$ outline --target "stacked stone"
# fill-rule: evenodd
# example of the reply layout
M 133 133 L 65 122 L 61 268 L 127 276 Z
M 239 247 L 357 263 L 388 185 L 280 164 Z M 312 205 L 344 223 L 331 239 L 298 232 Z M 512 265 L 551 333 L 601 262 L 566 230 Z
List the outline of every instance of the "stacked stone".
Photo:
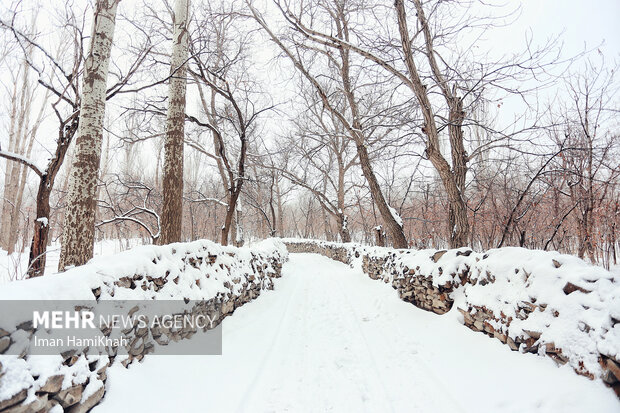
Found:
M 350 250 L 344 246 L 340 246 L 332 243 L 312 242 L 294 242 L 284 241 L 288 251 L 291 253 L 315 253 L 346 264 L 350 264 Z
M 452 308 L 453 302 L 451 297 L 452 289 L 452 283 L 440 286 L 434 286 L 432 278 L 417 274 L 415 269 L 411 269 L 406 271 L 405 275 L 393 281 L 393 286 L 399 293 L 400 298 L 405 301 L 410 302 L 417 307 L 439 314 L 443 314 L 447 312 Z
M 50 377 L 45 383 L 34 390 L 35 399 L 26 403 L 28 394 L 32 386 L 24 388 L 5 400 L 0 400 L 0 412 L 5 413 L 48 412 L 58 404 L 67 412 L 77 413 L 86 412 L 101 401 L 105 391 L 106 371 L 108 366 L 118 359 L 125 368 L 135 361 L 141 361 L 145 355 L 154 351 L 155 345 L 163 345 L 192 337 L 198 330 L 194 327 L 188 326 L 180 329 L 161 327 L 141 327 L 137 318 L 133 326 L 121 331 L 129 344 L 125 347 L 129 356 L 124 357 L 118 356 L 119 348 L 113 347 L 108 349 L 108 355 L 98 356 L 88 356 L 88 348 L 72 350 L 62 354 L 62 366 L 72 366 L 79 361 L 87 361 L 92 376 L 83 383 L 74 383 L 68 388 L 61 388 L 66 376 L 60 374 Z M 214 298 L 197 302 L 186 314 L 195 316 L 202 315 L 213 321 L 210 327 L 216 327 L 237 308 L 257 297 L 263 289 L 273 289 L 273 279 L 281 276 L 282 263 L 283 258 L 278 255 L 268 256 L 253 253 L 250 262 L 253 273 L 246 273 L 223 285 L 231 291 L 224 293 L 218 293 Z M 31 320 L 18 325 L 14 331 L 9 332 L 0 328 L 0 355 L 4 353 L 19 354 L 19 358 L 27 360 L 29 344 L 35 332 Z M 116 288 L 137 289 L 159 291 L 168 282 L 179 283 L 179 277 L 153 277 L 141 274 L 123 276 L 114 282 Z M 188 256 L 184 258 L 186 265 L 205 269 L 204 276 L 208 278 L 208 266 L 217 265 L 222 269 L 231 270 L 227 265 L 218 263 L 218 255 L 212 255 L 205 251 L 205 256 Z M 8 368 L 3 366 L 0 358 L 0 386 Z M 99 300 L 103 285 L 92 290 L 94 298 Z M 97 380 L 100 386 L 94 391 L 86 389 L 89 384 L 93 386 Z M 241 293 L 233 294 L 233 284 L 241 286 Z M 138 306 L 128 310 L 129 317 L 137 311 Z M 101 331 L 106 336 L 111 335 L 111 330 Z M 10 346 L 22 346 L 17 349 Z M 195 282 L 199 285 L 200 279 Z
M 559 365 L 565 365 L 569 360 L 563 353 L 561 348 L 557 347 L 554 342 L 543 342 L 539 339 L 543 336 L 541 331 L 526 330 L 512 338 L 506 333 L 513 319 L 502 313 L 498 318 L 491 310 L 483 306 L 474 306 L 470 305 L 467 309 L 457 308 L 464 318 L 464 325 L 473 330 L 497 339 L 509 346 L 511 350 L 526 353 L 531 353 L 548 356 Z M 599 363 L 603 372 L 601 378 L 607 385 L 613 388 L 616 393 L 620 398 L 620 360 L 609 355 L 599 354 Z M 523 301 L 517 304 L 517 318 L 524 320 L 535 310 L 544 311 L 548 308 L 546 304 L 536 304 L 531 302 Z M 584 367 L 582 363 L 574 367 L 575 373 L 594 379 L 594 375 Z
M 73 384 L 69 388 L 62 389 L 62 384 L 65 378 L 63 374 L 51 375 L 36 391 L 34 399 L 28 397 L 29 387 L 23 388 L 11 397 L 0 401 L 0 411 L 8 413 L 30 413 L 47 412 L 59 405 L 65 412 L 76 413 L 83 413 L 88 411 L 102 399 L 105 391 L 104 383 L 106 379 L 106 372 L 110 362 L 106 356 L 88 358 L 88 367 L 91 373 L 89 378 L 83 383 Z M 85 361 L 85 355 L 77 355 L 75 351 L 70 351 L 62 354 L 63 360 L 61 365 L 70 367 L 79 361 Z M 0 362 L 0 381 L 6 372 Z M 95 384 L 95 390 L 87 389 L 88 386 Z

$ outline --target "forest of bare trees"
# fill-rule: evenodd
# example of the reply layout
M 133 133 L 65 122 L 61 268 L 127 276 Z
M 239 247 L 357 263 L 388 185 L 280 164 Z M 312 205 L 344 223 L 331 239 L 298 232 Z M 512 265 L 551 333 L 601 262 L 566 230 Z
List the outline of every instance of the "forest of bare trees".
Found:
M 519 17 L 519 5 L 498 7 L 475 1 L 407 0 L 380 2 L 353 0 L 163 1 L 95 0 L 88 2 L 9 0 L 0 5 L 1 134 L 0 143 L 1 190 L 0 247 L 9 254 L 28 254 L 27 276 L 43 276 L 49 248 L 60 249 L 59 270 L 88 262 L 98 241 L 109 239 L 163 244 L 203 238 L 236 245 L 267 237 L 304 237 L 410 248 L 455 248 L 467 246 L 478 250 L 514 246 L 570 253 L 607 267 L 618 264 L 620 239 L 620 146 L 618 57 L 596 43 L 573 54 L 562 49 L 561 36 L 540 39 L 526 34 L 519 49 L 506 50 L 492 40 L 494 31 L 510 28 Z

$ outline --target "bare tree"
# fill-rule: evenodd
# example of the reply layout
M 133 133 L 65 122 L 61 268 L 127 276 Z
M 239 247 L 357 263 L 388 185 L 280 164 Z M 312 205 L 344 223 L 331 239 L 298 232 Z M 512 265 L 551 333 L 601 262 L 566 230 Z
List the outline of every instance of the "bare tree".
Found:
M 78 116 L 79 102 L 78 85 L 79 73 L 82 62 L 81 48 L 83 39 L 81 29 L 72 11 L 68 9 L 66 17 L 68 30 L 66 39 L 72 39 L 72 42 L 61 46 L 56 53 L 51 53 L 42 46 L 35 37 L 28 33 L 23 32 L 16 27 L 17 16 L 15 12 L 11 22 L 0 21 L 1 26 L 11 31 L 14 38 L 23 51 L 29 70 L 34 70 L 38 76 L 38 82 L 44 89 L 44 105 L 51 94 L 57 98 L 51 105 L 60 123 L 56 147 L 45 168 L 41 169 L 27 156 L 13 156 L 9 153 L 0 151 L 0 156 L 18 162 L 32 170 L 39 178 L 39 182 L 36 197 L 36 217 L 34 221 L 34 231 L 30 249 L 28 272 L 29 277 L 43 275 L 46 259 L 47 245 L 49 240 L 50 216 L 50 196 L 54 186 L 56 177 L 63 162 L 69 146 L 78 126 Z M 64 69 L 62 57 L 65 52 L 65 47 L 74 51 L 71 57 L 69 70 Z M 43 64 L 37 64 L 33 57 L 33 50 L 44 57 Z M 70 112 L 69 116 L 63 115 L 60 107 L 68 104 Z M 32 127 L 33 140 L 37 131 L 37 127 Z M 44 67 L 51 67 L 49 71 L 45 72 Z M 38 119 L 43 115 L 40 111 Z
M 256 130 L 256 120 L 265 112 L 271 110 L 273 106 L 264 100 L 258 86 L 247 71 L 247 53 L 252 35 L 232 26 L 241 21 L 239 13 L 234 9 L 235 5 L 222 4 L 206 10 L 199 24 L 198 35 L 191 45 L 193 66 L 191 72 L 199 92 L 201 108 L 207 118 L 205 122 L 194 116 L 189 116 L 190 121 L 208 130 L 212 134 L 213 154 L 198 142 L 192 142 L 191 146 L 215 160 L 220 177 L 227 193 L 227 210 L 221 230 L 221 245 L 228 245 L 232 229 L 233 242 L 237 241 L 236 220 L 237 213 L 236 208 L 246 177 L 247 152 L 252 137 Z M 204 90 L 204 86 L 208 87 L 208 93 Z
M 352 188 L 351 171 L 359 165 L 357 152 L 352 141 L 337 118 L 329 111 L 326 111 L 311 88 L 307 93 L 303 93 L 303 100 L 308 109 L 293 120 L 297 129 L 279 145 L 278 152 L 283 155 L 278 161 L 264 167 L 274 169 L 295 185 L 300 186 L 310 191 L 324 210 L 327 235 L 329 240 L 331 231 L 328 216 L 335 220 L 338 233 L 342 242 L 351 242 L 348 211 L 350 204 L 347 200 L 348 194 Z
M 367 129 L 363 123 L 358 99 L 353 84 L 351 76 L 351 62 L 350 51 L 343 47 L 338 48 L 338 59 L 334 62 L 335 57 L 328 50 L 320 50 L 319 53 L 324 54 L 338 69 L 338 81 L 347 105 L 347 113 L 341 112 L 330 98 L 331 95 L 310 71 L 306 63 L 301 60 L 301 50 L 295 50 L 285 44 L 284 40 L 275 35 L 261 15 L 255 8 L 248 4 L 255 19 L 274 42 L 293 63 L 296 68 L 313 87 L 320 97 L 324 106 L 342 125 L 355 144 L 360 165 L 364 176 L 369 186 L 372 197 L 380 212 L 382 218 L 392 237 L 393 245 L 398 248 L 407 248 L 408 244 L 404 234 L 402 222 L 396 214 L 395 210 L 387 203 L 376 175 L 373 169 L 368 151 L 368 138 L 365 133 Z M 344 4 L 337 3 L 325 5 L 336 29 L 336 38 L 343 43 L 348 43 L 349 35 L 348 19 L 347 15 L 348 11 Z M 303 50 L 316 50 L 316 48 L 306 47 L 293 41 L 292 48 L 298 47 Z M 288 17 L 288 13 L 282 12 Z
M 493 140 L 468 152 L 465 148 L 467 127 L 478 124 L 473 115 L 489 90 L 525 97 L 532 89 L 514 87 L 514 82 L 522 82 L 544 72 L 547 67 L 558 61 L 552 43 L 539 48 L 527 47 L 525 52 L 513 54 L 507 58 L 489 62 L 481 61 L 482 56 L 476 56 L 473 48 L 463 51 L 455 48 L 455 39 L 474 27 L 481 29 L 493 27 L 496 23 L 490 16 L 475 17 L 468 9 L 470 2 L 450 2 L 436 1 L 423 3 L 419 0 L 412 0 L 414 19 L 409 18 L 404 0 L 395 1 L 393 11 L 399 35 L 396 39 L 392 34 L 392 25 L 385 23 L 381 6 L 344 2 L 355 14 L 350 20 L 372 22 L 348 31 L 351 35 L 343 37 L 337 27 L 325 27 L 316 11 L 321 3 L 302 8 L 291 7 L 286 0 L 274 0 L 289 25 L 310 48 L 321 46 L 330 48 L 340 54 L 347 50 L 372 63 L 412 92 L 422 118 L 420 128 L 425 138 L 425 154 L 438 174 L 447 198 L 450 247 L 465 246 L 469 241 L 469 220 L 465 194 L 468 162 L 481 152 L 494 147 L 507 145 L 503 140 L 524 130 L 509 131 L 505 128 L 497 132 Z M 445 140 L 449 145 L 450 157 L 443 155 L 442 144 Z M 469 17 L 450 18 L 460 11 Z M 411 19 L 418 31 L 410 32 Z M 486 125 L 486 130 L 492 130 L 491 125 Z M 544 84 L 537 78 L 539 87 Z M 434 19 L 429 22 L 427 15 Z M 344 6 L 334 6 L 334 10 Z
M 600 211 L 608 197 L 613 196 L 614 184 L 620 174 L 620 167 L 617 161 L 618 151 L 620 147 L 620 137 L 614 129 L 613 120 L 618 112 L 617 101 L 614 100 L 619 88 L 614 78 L 619 67 L 606 68 L 603 61 L 599 66 L 588 60 L 585 71 L 572 74 L 567 81 L 568 102 L 560 107 L 554 138 L 558 146 L 569 147 L 562 155 L 557 165 L 565 172 L 560 190 L 571 199 L 571 204 L 576 205 L 577 241 L 578 241 L 577 254 L 581 259 L 587 255 L 593 262 L 597 260 L 596 254 L 604 240 L 598 240 L 595 234 L 596 221 L 601 216 Z

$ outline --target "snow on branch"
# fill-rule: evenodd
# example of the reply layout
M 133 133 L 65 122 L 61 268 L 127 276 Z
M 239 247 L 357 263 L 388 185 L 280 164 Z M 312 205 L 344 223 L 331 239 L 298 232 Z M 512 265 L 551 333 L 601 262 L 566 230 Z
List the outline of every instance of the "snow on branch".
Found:
M 43 176 L 42 170 L 31 160 L 19 154 L 7 151 L 0 150 L 0 157 L 20 163 L 28 167 L 34 171 L 39 177 Z

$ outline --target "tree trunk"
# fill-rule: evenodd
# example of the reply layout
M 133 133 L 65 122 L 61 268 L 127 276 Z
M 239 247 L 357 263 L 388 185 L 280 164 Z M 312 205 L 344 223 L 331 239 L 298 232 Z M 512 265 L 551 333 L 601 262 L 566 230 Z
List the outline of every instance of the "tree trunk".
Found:
M 279 176 L 276 180 L 276 186 L 277 208 L 277 212 L 278 216 L 277 223 L 277 233 L 280 237 L 284 237 L 284 220 L 283 211 L 282 198 L 280 188 L 280 181 Z
M 385 234 L 382 227 L 380 225 L 374 228 L 375 238 L 376 245 L 380 247 L 384 247 L 386 246 L 385 239 Z
M 392 238 L 393 248 L 408 248 L 408 244 L 402 227 L 395 219 L 384 197 L 377 179 L 372 169 L 366 147 L 362 144 L 356 143 L 357 151 L 362 169 L 362 171 L 369 185 L 371 196 Z
M 75 156 L 70 173 L 69 192 L 65 218 L 59 267 L 60 272 L 69 266 L 84 265 L 93 255 L 94 246 L 97 178 L 100 164 L 106 94 L 106 85 L 110 56 L 113 40 L 117 7 L 120 0 L 97 0 L 95 7 L 90 48 L 85 62 L 79 125 L 77 134 Z
M 46 260 L 47 247 L 49 242 L 50 206 L 50 194 L 54 187 L 56 176 L 63 162 L 69 146 L 77 130 L 80 117 L 76 116 L 60 125 L 56 151 L 54 156 L 50 161 L 44 174 L 40 180 L 36 200 L 36 210 L 37 214 L 34 223 L 34 230 L 30 248 L 29 263 L 27 273 L 28 278 L 40 276 L 44 275 Z
M 338 215 L 338 219 L 339 231 L 341 238 L 341 242 L 346 243 L 351 242 L 351 237 L 350 232 L 348 228 L 348 216 L 342 213 Z
M 23 201 L 23 195 L 29 170 L 30 169 L 24 165 L 20 165 L 18 172 L 19 179 L 14 206 L 15 216 L 11 223 L 9 241 L 9 248 L 7 250 L 10 255 L 13 251 L 16 244 L 20 228 L 19 227 L 20 220 L 19 215 Z M 32 135 L 30 133 L 30 139 L 28 143 L 28 147 L 25 153 L 26 158 L 30 158 L 32 151 L 37 126 L 34 127 Z M 21 250 L 23 253 L 24 244 Z M 27 228 L 25 232 L 27 233 Z
M 450 109 L 449 117 L 450 119 L 449 134 L 453 165 L 454 171 L 440 152 L 439 133 L 434 117 L 433 109 L 427 93 L 427 88 L 423 83 L 418 72 L 413 56 L 413 50 L 409 33 L 405 9 L 403 0 L 395 0 L 394 4 L 396 9 L 402 50 L 411 82 L 410 86 L 413 91 L 420 106 L 424 119 L 423 133 L 427 136 L 426 150 L 430 161 L 438 172 L 447 195 L 449 206 L 449 224 L 450 247 L 455 248 L 468 245 L 469 225 L 466 206 L 463 196 L 465 186 L 466 166 L 467 159 L 463 144 L 462 129 L 462 123 L 464 115 L 462 108 L 462 102 L 448 86 L 440 71 L 434 55 L 431 33 L 420 0 L 413 0 L 417 13 L 417 19 L 424 33 L 426 54 L 434 79 Z
M 16 163 L 7 161 L 6 165 L 3 195 L 2 209 L 0 217 L 0 247 L 11 252 L 13 247 L 10 243 L 11 228 L 15 213 L 14 202 L 17 185 L 16 186 L 17 177 L 15 176 L 21 165 Z M 20 70 L 15 80 L 11 98 L 11 105 L 9 134 L 8 151 L 15 153 L 19 153 L 18 147 L 21 136 L 16 130 L 23 121 L 18 121 L 18 113 L 21 119 L 23 111 L 23 101 L 27 84 L 27 77 L 24 73 L 23 82 L 20 87 L 17 80 L 19 79 Z M 24 60 L 22 70 L 28 71 L 26 64 Z M 19 94 L 18 89 L 21 89 L 21 99 L 18 99 Z
M 19 169 L 21 165 L 17 163 L 7 161 L 7 168 L 8 172 L 5 179 L 5 184 L 3 197 L 2 220 L 2 232 L 0 233 L 1 239 L 1 248 L 4 248 L 10 255 L 13 251 L 14 247 L 11 243 L 11 227 L 13 226 L 13 222 L 17 219 L 17 212 L 15 207 L 15 203 L 17 192 L 17 177 Z
M 221 245 L 225 246 L 228 245 L 229 234 L 236 206 L 237 200 L 239 196 L 240 192 L 240 188 L 239 186 L 239 191 L 233 191 L 229 199 L 224 225 L 222 226 L 221 241 Z M 240 182 L 238 185 L 240 186 Z
M 188 14 L 189 0 L 176 0 L 174 12 L 174 18 L 173 47 L 171 61 L 171 77 L 169 85 L 169 104 L 167 116 L 165 144 L 164 148 L 165 154 L 163 177 L 163 200 L 161 245 L 181 241 L 183 208 L 182 207 L 183 185 L 183 149 L 186 94 L 186 77 L 189 35 L 188 30 Z
M 383 221 L 391 236 L 394 248 L 408 248 L 408 243 L 404 233 L 403 227 L 396 221 L 386 201 L 371 164 L 366 144 L 365 138 L 361 133 L 363 126 L 360 121 L 360 117 L 351 82 L 349 68 L 350 64 L 349 57 L 349 50 L 341 47 L 340 52 L 342 61 L 341 74 L 344 92 L 350 108 L 353 120 L 352 124 L 353 128 L 352 133 L 363 174 L 370 188 L 371 196 L 378 208 Z M 339 37 L 349 42 L 348 30 L 346 20 L 344 16 L 340 14 L 340 19 L 337 23 L 339 27 Z
M 29 264 L 27 275 L 28 278 L 42 276 L 44 273 L 46 261 L 46 253 L 49 236 L 50 202 L 49 202 L 51 189 L 47 185 L 48 181 L 45 179 L 41 179 L 37 195 L 36 204 L 36 218 L 34 224 L 34 232 L 30 247 Z

